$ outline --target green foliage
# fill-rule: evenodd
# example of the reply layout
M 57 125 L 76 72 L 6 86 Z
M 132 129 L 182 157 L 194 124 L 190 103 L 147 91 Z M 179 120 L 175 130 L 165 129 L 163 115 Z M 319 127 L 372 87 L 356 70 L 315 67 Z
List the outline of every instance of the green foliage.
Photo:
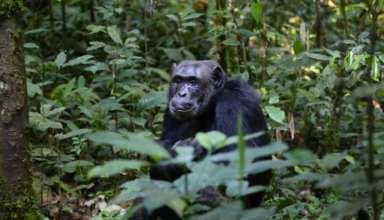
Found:
M 6 18 L 13 17 L 18 15 L 25 9 L 24 6 L 23 0 L 4 0 L 0 2 L 0 17 L 2 18 Z
M 264 157 L 286 149 L 286 147 L 279 145 L 272 145 L 268 148 L 262 149 L 263 152 L 252 150 L 245 152 L 243 160 L 234 152 L 223 155 L 210 155 L 204 160 L 199 162 L 193 161 L 193 157 L 189 157 L 189 160 L 183 160 L 191 172 L 182 176 L 178 179 L 171 183 L 167 182 L 150 180 L 146 178 L 141 179 L 137 179 L 127 182 L 122 185 L 123 189 L 120 194 L 115 200 L 115 202 L 122 203 L 132 200 L 138 196 L 142 197 L 145 201 L 141 204 L 150 210 L 166 205 L 172 208 L 182 216 L 186 215 L 192 218 L 205 219 L 215 216 L 225 216 L 229 217 L 237 216 L 242 219 L 250 219 L 254 215 L 258 218 L 262 219 L 272 213 L 272 209 L 268 211 L 264 209 L 257 209 L 244 212 L 239 203 L 236 204 L 230 215 L 226 216 L 227 209 L 225 205 L 216 209 L 203 204 L 198 205 L 201 198 L 201 192 L 208 187 L 224 185 L 227 189 L 227 195 L 231 195 L 233 200 L 239 200 L 240 196 L 250 193 L 264 190 L 264 187 L 249 187 L 246 182 L 239 178 L 238 170 L 239 163 L 243 164 L 246 175 L 250 173 L 255 173 L 278 167 L 279 161 L 264 161 L 272 163 L 266 163 L 261 166 L 255 166 L 260 170 L 254 170 L 252 162 L 253 158 Z M 198 215 L 202 208 L 212 211 L 202 216 Z M 224 159 L 229 163 L 225 166 L 214 162 L 221 161 Z M 114 174 L 114 169 L 109 169 L 105 175 Z M 176 200 L 176 204 L 185 204 L 176 208 L 174 204 Z M 178 158 L 173 159 L 180 162 Z M 121 169 L 125 168 L 122 164 Z M 228 208 L 233 206 L 231 204 Z
M 122 160 L 113 160 L 115 161 L 110 161 L 101 166 L 96 167 L 89 171 L 88 176 L 91 177 L 108 177 L 114 175 L 119 174 L 126 170 L 131 169 L 135 170 L 139 169 L 146 164 L 146 163 L 142 161 Z
M 384 54 L 382 38 L 383 28 L 383 1 L 312 1 L 308 0 L 236 1 L 224 1 L 226 7 L 216 7 L 215 1 L 176 1 L 172 0 L 156 1 L 87 1 L 68 0 L 64 1 L 51 1 L 52 9 L 47 5 L 25 13 L 25 59 L 28 76 L 28 93 L 30 109 L 29 130 L 31 153 L 43 194 L 44 203 L 51 211 L 45 214 L 51 218 L 67 215 L 74 219 L 80 212 L 95 215 L 94 219 L 122 219 L 141 206 L 153 209 L 167 204 L 185 219 L 333 219 L 352 218 L 358 210 L 366 210 L 373 217 L 379 213 L 383 202 L 383 117 L 384 89 L 383 78 Z M 245 78 L 258 91 L 273 141 L 267 148 L 248 149 L 245 141 L 260 134 L 244 135 L 239 128 L 237 137 L 228 137 L 217 131 L 197 134 L 195 138 L 210 154 L 200 161 L 193 161 L 193 148 L 186 146 L 175 149 L 178 154 L 174 159 L 154 141 L 159 136 L 166 102 L 166 91 L 171 64 L 185 59 L 219 59 L 229 76 Z M 155 163 L 167 164 L 172 162 L 183 163 L 192 172 L 171 183 L 149 180 L 146 169 Z M 259 173 L 273 168 L 274 177 L 270 187 L 250 187 L 241 177 L 251 173 Z M 260 209 L 243 210 L 240 203 L 240 195 L 265 190 L 268 195 Z M 201 191 L 210 186 L 219 187 L 223 196 L 217 199 L 217 204 L 214 208 L 201 202 Z M 237 151 L 220 154 L 211 154 L 215 150 L 231 144 L 238 144 Z M 12 5 L 19 9 L 20 1 L 1 1 L 0 9 Z M 271 154 L 273 159 L 251 162 L 255 158 L 263 158 Z M 228 167 L 214 162 L 228 160 Z M 143 198 L 143 203 L 134 203 L 136 197 Z M 58 209 L 64 213 L 54 213 Z
M 158 145 L 150 139 L 140 134 L 127 134 L 128 138 L 126 138 L 118 133 L 110 132 L 104 131 L 106 132 L 100 132 L 88 135 L 89 139 L 96 143 L 103 144 L 107 144 L 112 145 L 115 151 L 122 150 L 132 151 L 144 154 L 151 155 L 157 158 L 169 158 L 170 156 L 168 152 L 163 148 Z

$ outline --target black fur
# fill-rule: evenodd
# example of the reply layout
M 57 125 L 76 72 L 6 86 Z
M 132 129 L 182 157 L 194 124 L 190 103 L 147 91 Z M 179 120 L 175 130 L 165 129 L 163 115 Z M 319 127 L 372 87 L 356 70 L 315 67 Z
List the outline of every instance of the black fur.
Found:
M 238 79 L 236 80 L 230 80 L 225 83 L 223 90 L 213 97 L 210 104 L 204 113 L 197 117 L 185 121 L 181 121 L 173 117 L 167 108 L 165 115 L 161 139 L 160 140 L 164 147 L 171 148 L 177 141 L 189 138 L 193 138 L 197 132 L 204 132 L 216 130 L 222 132 L 228 136 L 236 135 L 236 128 L 237 118 L 240 112 L 242 116 L 243 133 L 247 134 L 254 133 L 261 131 L 267 131 L 267 126 L 257 96 L 251 87 L 243 80 Z M 252 140 L 249 145 L 253 147 L 265 145 L 269 143 L 269 138 L 267 134 L 265 134 L 260 137 Z M 233 150 L 233 146 L 231 146 L 225 150 Z
M 247 147 L 261 147 L 268 144 L 270 140 L 267 131 L 267 125 L 260 106 L 260 102 L 253 88 L 248 85 L 244 80 L 238 79 L 227 80 L 225 75 L 220 66 L 214 61 L 205 61 L 201 62 L 197 61 L 185 61 L 179 65 L 180 69 L 186 68 L 190 65 L 205 76 L 216 76 L 216 71 L 220 71 L 218 75 L 222 79 L 213 79 L 210 89 L 201 89 L 201 92 L 210 93 L 206 94 L 204 102 L 209 104 L 202 111 L 192 117 L 186 118 L 176 118 L 169 109 L 169 104 L 164 117 L 164 121 L 160 143 L 171 152 L 174 153 L 171 149 L 177 142 L 194 138 L 197 132 L 206 132 L 215 130 L 222 132 L 228 137 L 236 135 L 237 129 L 237 118 L 241 113 L 243 134 L 251 134 L 264 131 L 264 134 L 247 142 Z M 152 166 L 150 170 L 150 177 L 153 179 L 172 181 L 189 171 L 185 166 L 178 164 L 174 165 L 160 166 Z M 256 185 L 268 185 L 271 177 L 271 172 L 268 171 L 263 173 L 249 176 L 247 178 L 251 186 Z M 251 208 L 259 206 L 262 200 L 264 193 L 255 193 L 245 196 L 243 199 L 245 208 Z M 177 219 L 167 206 L 158 209 L 150 215 L 150 219 Z M 214 153 L 234 150 L 237 145 L 231 145 Z M 170 91 L 168 95 L 170 101 L 176 92 Z M 215 66 L 210 72 L 206 68 L 208 65 Z M 200 65 L 205 65 L 203 69 L 198 69 Z M 177 74 L 177 65 L 174 69 L 174 73 Z M 216 82 L 221 83 L 216 85 Z

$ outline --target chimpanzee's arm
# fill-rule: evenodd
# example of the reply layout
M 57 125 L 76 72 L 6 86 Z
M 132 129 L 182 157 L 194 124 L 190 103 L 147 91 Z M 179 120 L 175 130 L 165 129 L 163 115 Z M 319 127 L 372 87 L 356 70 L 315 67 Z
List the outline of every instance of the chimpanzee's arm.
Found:
M 164 118 L 162 133 L 159 143 L 174 157 L 177 154 L 173 148 L 177 141 L 179 141 L 182 137 L 182 127 L 170 114 L 167 108 Z M 152 165 L 150 168 L 150 178 L 157 180 L 173 181 L 175 180 L 184 174 L 188 172 L 188 168 L 182 164 L 170 164 L 168 165 Z
M 218 130 L 229 136 L 236 135 L 237 125 L 237 121 L 240 113 L 242 118 L 242 129 L 244 134 L 251 134 L 259 132 L 265 132 L 264 134 L 247 142 L 247 147 L 260 147 L 269 144 L 270 140 L 267 131 L 267 125 L 257 97 L 256 95 L 248 85 L 245 85 L 238 81 L 239 82 L 233 82 L 233 87 L 231 91 L 224 91 L 217 103 L 216 108 L 215 120 L 213 130 Z M 248 175 L 246 179 L 248 180 L 250 186 L 261 185 L 268 185 L 270 182 L 272 171 L 266 171 L 258 174 Z M 249 194 L 243 197 L 243 201 L 246 208 L 253 208 L 259 206 L 265 193 L 263 192 Z M 225 147 L 224 151 L 235 150 L 236 145 Z M 260 158 L 263 159 L 269 159 L 267 158 Z

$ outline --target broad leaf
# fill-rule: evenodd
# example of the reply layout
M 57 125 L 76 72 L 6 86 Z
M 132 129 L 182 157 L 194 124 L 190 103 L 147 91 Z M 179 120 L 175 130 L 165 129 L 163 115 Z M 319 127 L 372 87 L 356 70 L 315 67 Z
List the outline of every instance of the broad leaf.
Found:
M 62 169 L 63 169 L 64 172 L 71 173 L 75 172 L 77 168 L 82 167 L 88 168 L 94 166 L 94 163 L 90 162 L 91 161 L 81 160 L 74 160 L 76 161 L 72 161 L 65 164 Z
M 54 62 L 58 67 L 64 66 L 62 65 L 66 62 L 67 56 L 65 53 L 65 51 L 64 53 L 63 51 L 59 53 L 56 58 Z
M 285 115 L 284 110 L 283 112 L 280 108 L 273 106 L 269 105 L 265 107 L 265 109 L 269 117 L 275 121 L 283 124 L 285 119 Z
M 94 57 L 91 55 L 84 55 L 79 57 L 78 57 L 68 61 L 68 62 L 63 65 L 63 67 L 73 66 L 83 64 L 88 64 L 92 61 L 90 60 Z
M 108 26 L 107 28 L 107 32 L 110 37 L 114 42 L 119 44 L 122 45 L 123 43 L 122 39 L 121 38 L 120 33 L 117 27 L 118 26 L 112 25 L 114 26 Z
M 252 16 L 254 19 L 256 23 L 256 24 L 260 24 L 262 23 L 263 13 L 263 6 L 261 2 L 252 2 L 251 6 L 251 10 Z
M 241 43 L 237 40 L 233 39 L 227 39 L 223 41 L 223 44 L 227 46 L 239 46 L 240 44 Z
M 63 127 L 61 123 L 59 122 L 53 121 L 45 117 L 39 113 L 35 112 L 30 112 L 29 115 L 29 125 L 39 131 L 45 131 L 50 128 L 55 129 L 62 129 Z
M 343 159 L 345 158 L 346 154 L 344 153 L 330 153 L 332 154 L 328 154 L 323 157 L 320 162 L 320 166 L 326 169 L 331 169 L 338 166 Z
M 105 131 L 103 132 L 99 132 L 88 135 L 88 138 L 94 142 L 100 144 L 108 144 L 113 146 L 117 150 L 127 150 L 154 156 L 164 158 L 168 158 L 170 155 L 166 150 L 150 139 L 141 135 L 137 134 L 129 136 L 130 137 L 125 137 L 118 133 L 114 132 Z
M 210 151 L 213 150 L 214 147 L 220 147 L 225 143 L 226 137 L 224 134 L 218 131 L 210 131 L 212 132 L 202 133 L 200 132 L 196 134 L 196 140 L 205 148 Z
M 82 135 L 87 134 L 93 131 L 91 130 L 93 129 L 75 129 L 77 130 L 73 130 L 65 134 L 60 134 L 56 135 L 57 138 L 61 140 L 71 138 L 73 137 Z
M 104 165 L 94 167 L 93 169 L 89 171 L 88 176 L 89 177 L 109 177 L 115 175 L 120 174 L 125 171 L 134 169 L 135 170 L 139 169 L 142 167 L 147 165 L 147 162 L 143 161 L 127 160 L 114 160 L 106 162 L 105 161 Z

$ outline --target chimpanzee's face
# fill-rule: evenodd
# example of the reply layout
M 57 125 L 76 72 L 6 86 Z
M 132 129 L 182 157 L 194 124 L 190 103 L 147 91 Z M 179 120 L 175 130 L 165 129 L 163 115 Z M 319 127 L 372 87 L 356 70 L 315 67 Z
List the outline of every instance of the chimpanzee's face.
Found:
M 188 119 L 197 116 L 205 110 L 210 102 L 211 98 L 222 88 L 225 80 L 225 76 L 220 66 L 215 61 L 185 61 L 174 67 L 173 70 L 170 86 L 168 94 L 169 100 L 168 107 L 172 115 L 179 120 Z

